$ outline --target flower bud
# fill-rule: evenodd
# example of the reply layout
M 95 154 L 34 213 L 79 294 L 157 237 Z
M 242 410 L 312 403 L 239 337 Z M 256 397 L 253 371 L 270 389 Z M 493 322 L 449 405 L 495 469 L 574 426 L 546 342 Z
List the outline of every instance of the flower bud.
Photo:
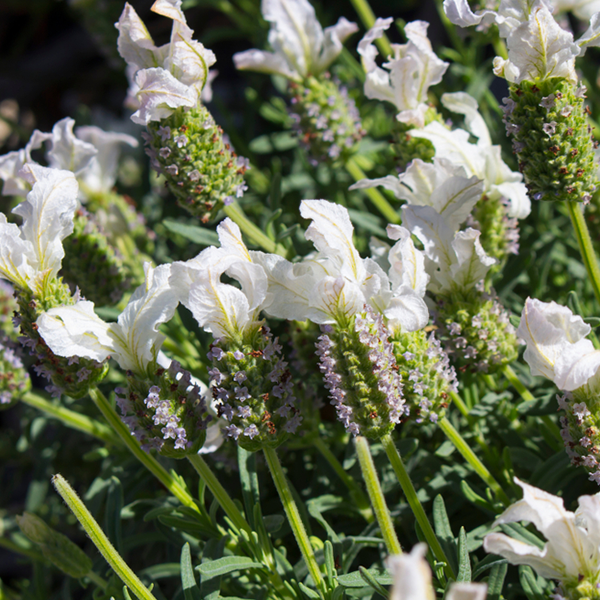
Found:
M 168 188 L 175 196 L 179 204 L 204 223 L 209 221 L 223 205 L 228 205 L 241 196 L 246 188 L 243 178 L 248 162 L 234 153 L 208 110 L 200 105 L 189 110 L 179 108 L 168 118 L 148 124 L 148 131 L 145 135 L 148 153 L 153 167 L 165 176 Z
M 391 432 L 407 411 L 402 393 L 402 385 L 392 346 L 388 339 L 389 333 L 383 322 L 382 317 L 367 306 L 363 312 L 351 317 L 347 325 L 323 325 L 316 352 L 320 358 L 320 369 L 330 394 L 331 402 L 336 408 L 338 418 L 352 435 L 360 435 L 373 439 L 377 439 Z
M 468 368 L 487 373 L 491 373 L 497 371 L 517 358 L 517 340 L 514 328 L 510 322 L 508 314 L 495 296 L 475 290 L 467 296 L 452 296 L 439 300 L 435 318 L 435 322 L 439 329 L 439 337 L 447 351 L 461 366 L 461 371 Z
M 0 279 L 0 410 L 12 407 L 24 393 L 30 390 L 31 384 L 29 375 L 23 364 L 21 350 L 18 344 L 18 337 L 13 320 L 13 314 L 19 307 L 13 296 L 14 291 L 11 285 Z M 17 316 L 14 321 L 18 321 Z
M 505 99 L 505 119 L 507 134 L 513 137 L 513 149 L 519 159 L 519 169 L 523 173 L 532 199 L 537 200 L 588 202 L 597 186 L 596 165 L 594 159 L 594 144 L 591 127 L 587 123 L 586 113 L 590 109 L 584 108 L 585 87 L 575 85 L 567 80 L 558 77 L 535 82 L 525 81 L 510 87 L 510 98 Z
M 396 158 L 400 171 L 404 171 L 410 162 L 415 159 L 419 159 L 430 164 L 435 156 L 435 149 L 433 144 L 429 139 L 418 137 L 412 137 L 411 131 L 418 128 L 413 124 L 400 122 L 396 120 L 393 125 L 392 130 L 392 140 L 391 149 Z M 425 114 L 425 126 L 435 120 L 441 121 L 440 116 L 434 108 L 428 108 Z
M 492 264 L 488 273 L 492 274 L 501 272 L 509 254 L 518 254 L 519 246 L 519 233 L 518 220 L 508 216 L 508 208 L 506 200 L 501 197 L 491 199 L 485 195 L 477 203 L 467 221 L 467 226 L 472 227 L 477 230 L 481 231 L 480 241 L 487 255 L 497 260 Z
M 557 395 L 559 408 L 565 410 L 566 414 L 560 418 L 561 432 L 566 451 L 573 465 L 578 466 L 583 466 L 589 474 L 589 479 L 600 485 L 600 418 L 597 406 L 597 394 L 591 392 L 590 388 L 586 385 L 572 392 L 567 392 L 562 396 Z
M 62 262 L 61 276 L 73 291 L 78 287 L 84 297 L 100 306 L 113 305 L 117 303 L 129 286 L 129 282 L 126 277 L 121 259 L 109 244 L 106 237 L 95 222 L 92 216 L 81 208 L 74 217 L 74 231 L 64 242 L 65 256 Z
M 214 341 L 207 356 L 212 360 L 213 367 L 209 372 L 213 396 L 217 402 L 217 414 L 231 424 L 224 428 L 224 433 L 235 440 L 245 449 L 252 452 L 257 451 L 266 446 L 274 448 L 281 444 L 290 434 L 294 434 L 302 421 L 295 397 L 292 392 L 292 378 L 286 362 L 281 358 L 281 347 L 277 338 L 273 338 L 268 328 L 263 326 L 240 344 L 222 338 Z
M 37 330 L 36 320 L 43 312 L 58 306 L 74 304 L 74 300 L 71 296 L 68 286 L 59 279 L 55 279 L 47 282 L 45 287 L 46 293 L 43 299 L 37 298 L 30 290 L 17 289 L 18 297 L 19 314 L 18 318 L 21 336 L 19 340 L 23 346 L 28 348 L 30 355 L 36 358 L 37 362 L 34 366 L 34 372 L 52 382 L 45 390 L 57 397 L 63 393 L 73 398 L 82 398 L 88 393 L 88 389 L 103 379 L 108 371 L 108 364 L 74 356 L 69 358 L 61 357 L 54 354 L 40 336 Z
M 302 84 L 290 81 L 289 90 L 292 96 L 290 114 L 294 122 L 293 126 L 303 146 L 307 149 L 315 163 L 325 160 L 333 162 L 339 159 L 343 162 L 356 151 L 356 145 L 365 134 L 361 122 L 359 113 L 353 100 L 348 95 L 347 89 L 330 78 L 328 73 L 319 78 L 307 77 Z
M 82 578 L 92 570 L 92 561 L 82 550 L 65 536 L 51 528 L 40 518 L 35 515 L 26 512 L 20 516 L 16 516 L 17 523 L 24 535 L 38 546 L 45 558 L 62 571 L 73 578 Z
M 448 392 L 457 390 L 456 374 L 454 368 L 449 363 L 449 358 L 433 332 L 429 334 L 423 330 L 405 333 L 396 332 L 392 335 L 391 340 L 395 357 L 403 383 L 403 394 L 411 415 L 419 423 L 425 420 L 435 423 L 443 416 L 448 404 Z
M 190 373 L 183 370 L 177 361 L 172 361 L 168 369 L 158 367 L 152 379 L 143 380 L 138 378 L 131 372 L 127 373 L 127 389 L 116 388 L 116 402 L 121 412 L 122 419 L 145 451 L 156 450 L 162 455 L 172 458 L 183 458 L 188 455 L 197 453 L 204 443 L 206 436 L 206 428 L 212 417 L 208 415 L 206 401 L 199 386 L 192 381 Z

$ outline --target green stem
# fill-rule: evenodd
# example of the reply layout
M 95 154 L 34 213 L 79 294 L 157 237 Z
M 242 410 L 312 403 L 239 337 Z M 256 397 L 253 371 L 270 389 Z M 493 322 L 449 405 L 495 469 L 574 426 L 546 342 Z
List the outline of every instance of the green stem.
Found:
M 375 22 L 375 16 L 367 0 L 351 0 L 352 4 L 363 24 L 367 30 L 372 28 Z M 384 32 L 383 36 L 374 41 L 385 58 L 393 55 L 392 49 L 389 40 Z
M 54 487 L 69 507 L 92 541 L 113 570 L 123 582 L 135 595 L 140 600 L 156 600 L 156 599 L 121 557 L 116 550 L 86 507 L 65 479 L 60 475 L 56 475 L 51 479 Z
M 510 500 L 500 485 L 494 478 L 489 471 L 478 458 L 461 435 L 452 425 L 445 416 L 437 422 L 447 437 L 453 444 L 478 475 L 492 490 L 503 504 L 507 506 L 510 504 Z
M 506 365 L 503 370 L 504 375 L 519 394 L 524 401 L 532 401 L 536 399 L 520 380 L 510 365 Z M 564 443 L 558 427 L 555 422 L 551 419 L 549 415 L 541 415 L 539 419 L 553 438 L 559 443 L 556 446 L 557 449 L 561 449 Z
M 392 555 L 402 554 L 402 550 L 398 538 L 396 534 L 391 516 L 381 488 L 380 482 L 373 461 L 368 440 L 362 436 L 355 437 L 355 444 L 357 455 L 368 494 L 378 522 L 382 536 L 389 554 Z
M 382 194 L 376 188 L 366 188 L 362 190 L 368 197 L 384 218 L 390 223 L 397 224 L 401 224 L 401 219 L 397 212 Z M 356 182 L 367 177 L 353 157 L 347 161 L 345 166 L 347 170 Z
M 368 499 L 356 482 L 345 470 L 337 458 L 324 442 L 322 438 L 316 437 L 313 443 L 316 448 L 327 461 L 331 467 L 348 489 L 360 513 L 368 523 L 373 522 L 374 516 Z
M 196 454 L 187 457 L 190 462 L 202 480 L 211 492 L 229 519 L 238 529 L 246 531 L 249 535 L 250 544 L 254 546 L 253 551 L 258 558 L 267 566 L 268 572 L 268 578 L 283 600 L 290 599 L 290 593 L 277 571 L 276 564 L 272 551 L 272 548 L 260 545 L 260 542 L 254 544 L 252 533 L 253 529 L 239 510 L 234 502 L 208 465 L 200 455 Z
M 223 212 L 237 224 L 242 232 L 254 243 L 267 252 L 279 254 L 284 256 L 287 252 L 285 248 L 280 244 L 278 244 L 269 238 L 265 233 L 249 220 L 237 202 L 235 202 L 230 205 L 223 207 Z
M 227 516 L 238 529 L 246 531 L 250 533 L 252 529 L 239 510 L 234 502 L 200 454 L 187 455 L 188 459 L 202 480 L 211 492 Z
M 104 417 L 125 445 L 131 452 L 182 504 L 199 512 L 196 502 L 186 489 L 170 474 L 162 466 L 152 455 L 142 450 L 138 442 L 131 434 L 128 428 L 122 421 L 104 395 L 98 388 L 92 388 L 89 393 L 91 398 L 102 413 Z
M 284 508 L 287 517 L 299 547 L 315 585 L 320 594 L 324 598 L 327 594 L 327 588 L 318 564 L 310 541 L 290 489 L 283 469 L 276 452 L 273 448 L 264 447 L 263 451 L 274 482 Z
M 582 210 L 581 203 L 571 201 L 566 202 L 577 239 L 582 259 L 584 263 L 598 303 L 600 304 L 600 268 L 598 264 L 596 255 L 594 251 L 591 238 L 589 232 Z
M 420 527 L 431 550 L 437 561 L 444 564 L 444 571 L 448 580 L 455 580 L 456 577 L 424 510 L 416 491 L 399 453 L 392 439 L 391 435 L 382 436 L 381 441 L 410 507 Z
M 39 410 L 50 416 L 59 420 L 68 427 L 86 433 L 112 445 L 120 445 L 121 441 L 109 427 L 89 417 L 63 407 L 53 404 L 41 396 L 32 392 L 27 392 L 21 399 L 22 402 Z

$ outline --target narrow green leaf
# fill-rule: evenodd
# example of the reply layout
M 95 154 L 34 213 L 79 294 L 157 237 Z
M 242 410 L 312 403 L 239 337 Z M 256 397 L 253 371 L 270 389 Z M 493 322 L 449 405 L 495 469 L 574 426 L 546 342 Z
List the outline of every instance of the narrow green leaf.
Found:
M 104 529 L 107 535 L 119 553 L 122 553 L 121 518 L 121 513 L 123 506 L 123 492 L 121 483 L 117 477 L 111 476 L 107 494 L 105 516 L 104 522 L 105 526 Z
M 495 563 L 491 570 L 488 580 L 488 589 L 487 600 L 500 600 L 505 577 L 508 569 L 508 562 L 498 562 L 500 563 Z
M 124 600 L 132 600 L 129 594 L 128 588 L 125 586 L 123 586 L 123 594 Z
M 465 480 L 461 480 L 460 485 L 461 485 L 461 489 L 467 500 L 480 507 L 494 514 L 496 513 L 495 509 L 492 503 L 482 497 L 478 494 L 467 484 Z
M 302 582 L 298 582 L 298 584 L 303 593 L 309 598 L 316 600 L 320 600 L 320 597 L 318 593 L 314 590 L 308 587 L 304 584 Z
M 474 581 L 479 579 L 483 573 L 497 565 L 503 564 L 507 562 L 505 559 L 496 555 L 492 554 L 488 555 L 476 565 L 473 569 L 472 578 Z
M 250 568 L 265 569 L 264 565 L 258 562 L 254 562 L 251 558 L 239 556 L 233 556 L 229 557 L 225 557 L 212 561 L 203 563 L 195 568 L 202 574 L 203 581 L 216 577 L 224 575 L 234 571 L 250 569 Z
M 324 546 L 324 551 L 325 563 L 327 575 L 328 583 L 329 587 L 332 587 L 336 573 L 335 565 L 334 552 L 332 543 L 328 540 L 326 540 Z
M 347 574 L 338 576 L 337 580 L 339 584 L 347 588 L 360 588 L 365 587 L 365 581 L 363 576 L 360 571 L 355 571 Z M 374 569 L 370 569 L 369 573 L 375 581 L 382 585 L 392 585 L 393 579 L 391 575 L 386 571 Z
M 543 600 L 543 591 L 539 585 L 535 576 L 532 570 L 529 566 L 525 566 L 521 565 L 519 568 L 519 577 L 522 588 L 529 600 Z
M 387 599 L 389 595 L 387 591 L 383 587 L 373 576 L 366 567 L 359 567 L 359 572 L 363 580 L 373 589 L 385 599 Z
M 200 590 L 198 588 L 192 564 L 190 547 L 189 543 L 185 543 L 182 548 L 180 562 L 182 586 L 185 600 L 201 600 Z
M 184 224 L 170 219 L 165 219 L 162 223 L 166 229 L 183 237 L 197 244 L 204 246 L 218 245 L 218 235 L 214 231 L 202 228 L 197 226 Z
M 433 505 L 433 519 L 435 532 L 454 573 L 458 572 L 458 561 L 455 540 L 448 517 L 443 498 L 440 494 L 434 498 Z
M 256 460 L 255 453 L 249 452 L 238 445 L 238 451 L 237 449 L 238 458 L 239 474 L 246 517 L 251 527 L 255 529 L 254 514 L 254 508 L 256 504 L 260 502 L 258 487 L 258 480 L 256 472 Z
M 533 533 L 529 531 L 519 523 L 508 523 L 500 525 L 500 529 L 509 536 L 525 543 L 534 545 L 541 549 L 543 549 L 545 545 L 545 541 Z
M 467 539 L 464 527 L 461 527 L 458 539 L 458 555 L 459 565 L 457 577 L 457 581 L 462 582 L 471 582 L 471 567 L 469 553 L 467 547 Z

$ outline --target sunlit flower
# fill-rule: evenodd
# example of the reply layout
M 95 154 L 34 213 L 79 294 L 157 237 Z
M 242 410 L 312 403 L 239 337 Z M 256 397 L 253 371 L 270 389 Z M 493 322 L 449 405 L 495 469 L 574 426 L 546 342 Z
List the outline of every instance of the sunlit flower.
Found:
M 523 489 L 523 499 L 513 504 L 495 521 L 495 525 L 524 521 L 530 521 L 547 540 L 543 548 L 497 533 L 488 534 L 484 540 L 484 548 L 488 553 L 499 554 L 513 564 L 531 566 L 541 577 L 559 580 L 564 591 L 568 592 L 584 583 L 595 585 L 598 581 L 600 574 L 600 493 L 593 496 L 581 496 L 578 501 L 579 506 L 575 513 L 565 510 L 563 499 L 524 483 L 515 478 L 515 482 Z
M 397 44 L 392 45 L 394 55 L 388 57 L 382 68 L 375 62 L 378 52 L 373 42 L 382 36 L 384 31 L 389 28 L 393 20 L 378 18 L 373 28 L 368 31 L 358 45 L 358 52 L 363 58 L 363 64 L 366 74 L 364 89 L 366 97 L 391 102 L 398 109 L 397 120 L 420 127 L 424 125 L 426 112 L 428 108 L 427 101 L 428 88 L 441 81 L 448 64 L 437 57 L 427 36 L 428 23 L 423 21 L 415 21 L 407 24 L 404 30 L 409 43 L 401 45 Z
M 172 318 L 178 303 L 175 291 L 168 285 L 172 265 L 166 264 L 153 268 L 146 262 L 145 267 L 145 282 L 136 289 L 116 323 L 107 323 L 95 314 L 93 302 L 81 300 L 72 306 L 64 306 L 51 309 L 38 318 L 37 324 L 40 335 L 55 354 L 65 357 L 80 356 L 101 362 L 112 356 L 124 370 L 131 370 L 140 375 L 145 375 L 148 368 L 155 368 L 164 336 L 158 329 L 160 324 L 167 322 Z
M 214 53 L 192 38 L 193 30 L 189 28 L 181 8 L 181 0 L 156 0 L 152 7 L 152 11 L 173 20 L 170 42 L 160 47 L 156 47 L 147 29 L 131 5 L 127 3 L 116 26 L 119 31 L 118 48 L 120 54 L 135 71 L 134 80 L 139 107 L 131 118 L 135 123 L 146 124 L 151 121 L 158 121 L 171 115 L 177 107 L 195 107 L 198 103 L 202 90 L 208 79 L 208 68 L 216 62 Z
M 233 58 L 237 69 L 279 74 L 293 80 L 300 81 L 310 75 L 317 76 L 324 72 L 342 51 L 342 44 L 347 37 L 358 30 L 357 25 L 341 17 L 336 25 L 323 29 L 316 18 L 314 8 L 307 0 L 262 0 L 261 8 L 264 19 L 271 24 L 268 40 L 274 52 L 269 52 L 255 49 L 235 54 Z

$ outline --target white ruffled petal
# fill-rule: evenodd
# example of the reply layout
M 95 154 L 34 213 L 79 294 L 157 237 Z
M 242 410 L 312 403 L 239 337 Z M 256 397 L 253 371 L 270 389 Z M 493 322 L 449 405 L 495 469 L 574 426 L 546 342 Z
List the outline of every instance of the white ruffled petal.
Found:
M 323 31 L 316 17 L 314 9 L 307 0 L 262 0 L 261 8 L 264 19 L 272 24 L 269 34 L 269 42 L 276 53 L 285 56 L 291 69 L 297 72 L 300 76 L 304 77 L 311 73 L 312 65 L 317 62 L 323 45 Z
M 435 600 L 435 595 L 432 584 L 431 570 L 425 558 L 427 547 L 423 542 L 414 546 L 410 553 L 389 556 L 386 561 L 386 565 L 393 577 L 393 584 L 390 593 L 390 600 Z
M 77 138 L 94 146 L 97 152 L 90 164 L 80 175 L 80 184 L 90 191 L 99 192 L 107 192 L 111 190 L 116 180 L 119 156 L 119 148 L 122 143 L 134 147 L 138 147 L 138 141 L 133 137 L 124 133 L 110 132 L 105 131 L 95 126 L 80 126 L 75 131 Z
M 371 179 L 364 179 L 360 180 L 348 188 L 349 190 L 366 189 L 380 186 L 393 192 L 396 197 L 402 199 L 404 195 L 406 188 L 402 186 L 397 176 L 389 175 L 381 178 Z
M 137 95 L 140 105 L 139 109 L 130 117 L 134 122 L 141 125 L 146 125 L 152 121 L 159 121 L 171 115 L 174 109 L 181 107 L 195 107 L 198 101 L 198 91 L 193 87 L 188 86 L 180 82 L 169 72 L 162 68 L 151 68 L 137 71 L 134 81 L 139 88 Z
M 0 276 L 16 285 L 24 288 L 28 288 L 28 282 L 32 280 L 38 272 L 32 265 L 36 264 L 37 260 L 32 243 L 26 240 L 22 239 L 20 229 L 13 223 L 8 223 L 4 214 L 0 212 Z
M 516 333 L 524 340 L 527 346 L 523 357 L 530 367 L 532 375 L 541 375 L 555 381 L 555 366 L 559 357 L 564 354 L 561 360 L 561 373 L 565 372 L 568 361 L 574 362 L 586 354 L 590 354 L 594 352 L 593 344 L 588 340 L 583 339 L 591 330 L 590 326 L 584 323 L 581 317 L 574 315 L 569 309 L 554 302 L 545 303 L 535 299 L 527 298 L 521 316 L 521 321 Z
M 312 73 L 316 75 L 326 70 L 337 57 L 343 49 L 343 43 L 349 36 L 358 31 L 358 27 L 356 23 L 350 22 L 342 16 L 335 25 L 325 28 L 324 32 L 323 47 L 319 55 L 314 57 Z
M 580 56 L 583 56 L 588 47 L 595 47 L 600 46 L 600 12 L 596 12 L 596 13 L 591 16 L 589 26 L 585 33 L 577 40 L 577 44 L 581 49 Z M 596 8 L 600 11 L 600 1 L 596 3 Z
M 490 533 L 484 539 L 484 548 L 486 552 L 499 555 L 507 559 L 511 564 L 520 565 L 530 565 L 540 576 L 550 579 L 561 579 L 562 573 L 545 559 L 545 551 L 531 545 L 499 533 Z
M 313 220 L 305 233 L 306 239 L 311 240 L 317 249 L 326 256 L 338 258 L 342 263 L 341 273 L 356 281 L 361 281 L 364 277 L 364 268 L 362 260 L 355 247 L 352 239 L 353 229 L 347 209 L 337 204 L 321 200 L 302 200 L 300 207 L 300 213 L 303 218 Z
M 133 65 L 137 70 L 159 66 L 155 54 L 157 50 L 151 37 L 146 27 L 133 8 L 129 3 L 126 3 L 123 11 L 118 21 L 115 25 L 119 32 L 117 44 L 118 50 L 121 56 L 129 65 Z
M 83 357 L 103 363 L 116 348 L 115 341 L 109 331 L 110 326 L 97 316 L 94 311 L 94 303 L 82 300 L 71 306 L 64 306 L 51 309 L 41 315 L 37 320 L 38 332 L 55 355 L 66 357 Z
M 309 319 L 314 322 L 319 324 L 332 323 L 336 320 L 342 320 L 358 313 L 363 310 L 365 303 L 365 298 L 360 288 L 356 283 L 346 280 L 342 277 L 334 277 L 328 276 L 319 280 L 310 298 Z
M 519 83 L 525 80 L 533 81 L 537 78 L 544 79 L 552 77 L 565 78 L 572 82 L 577 82 L 577 76 L 575 70 L 575 58 L 580 52 L 580 48 L 574 43 L 572 34 L 566 31 L 559 26 L 548 9 L 543 5 L 537 7 L 528 20 L 520 25 L 511 32 L 507 39 L 508 57 L 508 62 L 503 65 L 504 75 L 510 83 Z
M 426 326 L 429 321 L 429 311 L 423 298 L 415 293 L 404 293 L 404 294 L 393 297 L 384 312 L 385 317 L 388 319 L 388 325 L 391 330 L 398 328 L 403 332 L 412 332 L 421 330 Z
M 450 111 L 465 115 L 465 126 L 474 136 L 478 138 L 480 146 L 491 146 L 491 140 L 488 128 L 478 109 L 477 101 L 471 96 L 465 92 L 458 92 L 454 93 L 447 93 L 442 95 L 441 100 L 445 107 Z
M 410 232 L 406 228 L 396 225 L 388 225 L 387 232 L 390 239 L 399 240 L 389 251 L 388 259 L 390 264 L 389 275 L 394 295 L 410 291 L 422 298 L 425 294 L 429 277 L 425 270 L 423 253 L 415 248 Z
M 22 217 L 21 237 L 30 243 L 35 254 L 35 263 L 29 263 L 39 272 L 50 271 L 51 276 L 55 276 L 61 268 L 61 262 L 64 255 L 62 240 L 73 232 L 73 218 L 78 205 L 78 185 L 73 172 L 43 167 L 29 162 L 22 171 L 33 186 L 25 201 L 20 203 L 12 212 Z
M 290 79 L 300 80 L 300 74 L 294 69 L 290 68 L 288 62 L 284 56 L 271 52 L 255 49 L 250 50 L 234 54 L 233 58 L 236 68 L 240 70 L 247 70 L 272 74 L 279 74 Z
M 172 318 L 178 304 L 177 293 L 169 283 L 171 272 L 171 264 L 161 265 L 153 269 L 149 263 L 145 263 L 145 282 L 135 290 L 124 310 L 119 317 L 117 323 L 110 324 L 110 331 L 116 340 L 116 350 L 113 355 L 123 369 L 130 369 L 143 374 L 150 363 L 155 361 L 164 337 L 158 332 L 159 325 L 168 321 Z
M 495 264 L 496 260 L 486 254 L 479 240 L 481 232 L 468 227 L 468 229 L 457 233 L 452 243 L 452 247 L 457 257 L 457 263 L 453 264 L 450 270 L 453 282 L 457 289 L 471 289 L 485 277 L 491 265 Z
M 86 170 L 97 153 L 97 149 L 91 144 L 77 138 L 73 132 L 74 120 L 68 117 L 57 122 L 54 126 L 51 133 L 48 138 L 51 142 L 51 146 L 46 156 L 50 167 L 57 169 L 62 169 L 72 171 L 77 177 Z

